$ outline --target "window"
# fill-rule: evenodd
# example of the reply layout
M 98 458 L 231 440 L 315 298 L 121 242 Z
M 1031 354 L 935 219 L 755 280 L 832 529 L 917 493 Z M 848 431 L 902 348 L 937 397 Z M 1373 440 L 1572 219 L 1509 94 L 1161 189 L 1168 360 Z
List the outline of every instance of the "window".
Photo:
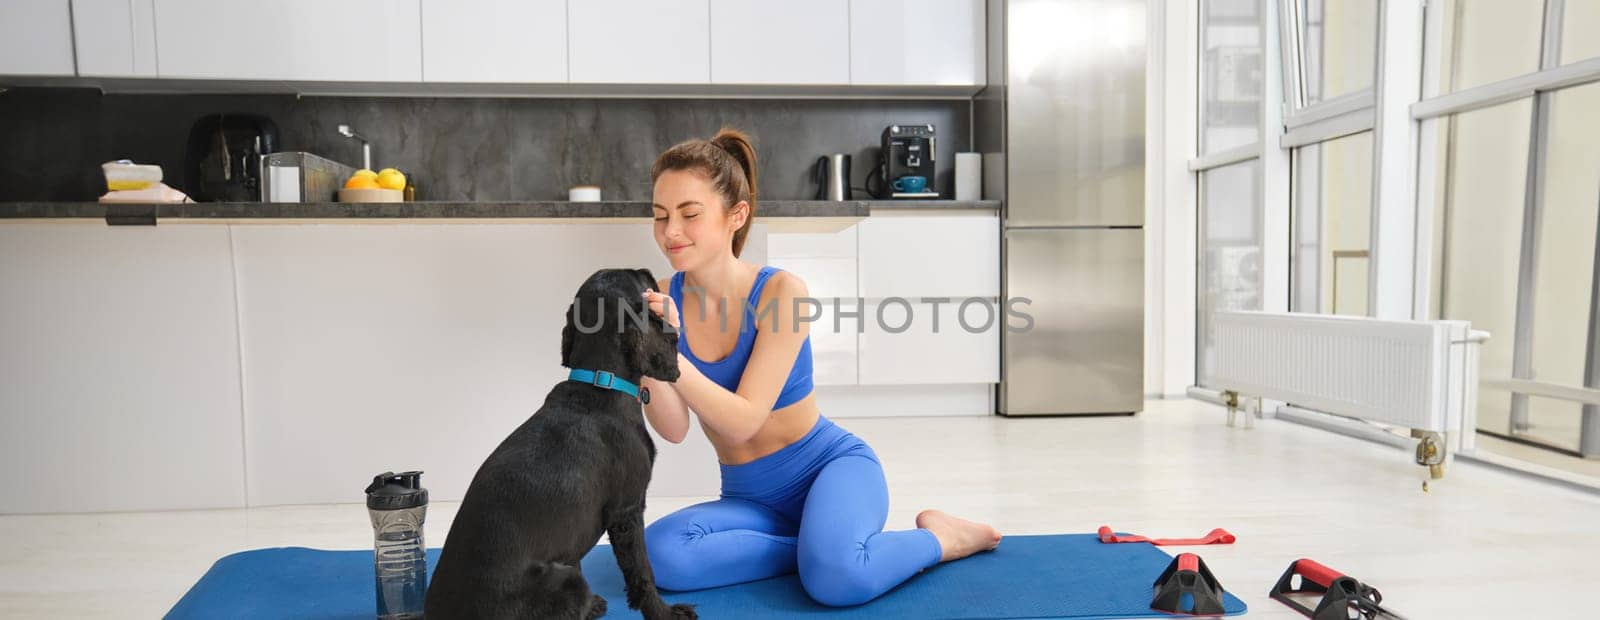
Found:
M 1457 91 L 1537 71 L 1540 67 L 1544 2 L 1528 0 L 1445 0 L 1440 7 L 1444 37 L 1441 57 L 1444 64 L 1439 78 L 1443 81 L 1441 92 Z
M 1292 287 L 1291 310 L 1298 312 L 1359 315 L 1368 314 L 1368 281 L 1372 188 L 1372 132 L 1365 132 L 1296 148 L 1292 160 Z
M 1590 330 L 1597 229 L 1600 224 L 1600 149 L 1595 148 L 1593 137 L 1600 134 L 1600 121 L 1592 112 L 1600 107 L 1600 82 L 1551 93 L 1540 207 L 1537 212 L 1538 232 L 1532 272 L 1530 378 L 1542 382 L 1573 386 L 1587 385 L 1588 334 Z M 1517 430 L 1554 445 L 1575 450 L 1579 447 L 1580 403 L 1534 398 L 1529 400 L 1527 425 Z
M 1593 35 L 1600 26 L 1600 2 L 1593 0 L 1571 0 L 1563 4 L 1560 62 L 1564 64 L 1600 56 L 1600 38 Z
M 1199 298 L 1197 308 L 1196 385 L 1207 386 L 1211 384 L 1214 353 L 1213 312 L 1227 310 L 1260 310 L 1262 306 L 1262 248 L 1260 159 L 1247 161 L 1200 172 L 1200 254 L 1197 265 Z
M 1261 0 L 1208 0 L 1203 3 L 1204 25 L 1201 33 L 1203 82 L 1202 86 L 1200 152 L 1206 154 L 1258 143 L 1260 139 L 1260 117 L 1263 87 Z
M 1600 125 L 1592 111 L 1600 105 L 1600 65 L 1600 42 L 1587 34 L 1600 24 L 1600 2 L 1589 0 L 1547 0 L 1543 2 L 1501 2 L 1494 0 L 1445 0 L 1427 7 L 1441 30 L 1433 49 L 1441 96 L 1418 105 L 1426 129 L 1437 129 L 1422 154 L 1439 163 L 1418 180 L 1435 197 L 1432 296 L 1435 317 L 1467 320 L 1494 335 L 1480 349 L 1479 431 L 1592 458 L 1600 455 L 1600 406 L 1591 403 L 1600 384 L 1600 316 L 1595 303 L 1600 223 L 1600 150 L 1593 147 Z M 1508 95 L 1521 98 L 1502 103 Z
M 1480 349 L 1480 375 L 1485 378 L 1507 378 L 1512 377 L 1516 306 L 1531 116 L 1531 100 L 1524 100 L 1459 114 L 1447 121 L 1449 138 L 1440 174 L 1446 190 L 1439 193 L 1443 235 L 1443 279 L 1440 318 L 1470 320 L 1474 329 L 1489 331 L 1492 336 Z M 1499 433 L 1510 433 L 1511 393 L 1488 385 L 1479 390 L 1479 428 Z
M 1302 86 L 1306 106 L 1371 88 L 1374 84 L 1377 43 L 1377 0 L 1296 0 L 1304 77 Z
M 1189 162 L 1196 172 L 1199 191 L 1197 213 L 1195 385 L 1210 386 L 1214 365 L 1214 313 L 1221 310 L 1261 309 L 1263 285 L 1261 264 L 1263 243 L 1261 162 L 1264 83 L 1265 0 L 1201 0 L 1199 154 L 1205 157 Z

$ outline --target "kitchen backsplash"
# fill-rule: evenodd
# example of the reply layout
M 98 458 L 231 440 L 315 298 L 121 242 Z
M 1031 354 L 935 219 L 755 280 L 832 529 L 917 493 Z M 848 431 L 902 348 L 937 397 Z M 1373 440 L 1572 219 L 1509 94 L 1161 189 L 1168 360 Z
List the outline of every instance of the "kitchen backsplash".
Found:
M 861 187 L 875 160 L 881 130 L 894 123 L 933 123 L 938 129 L 936 188 L 947 198 L 952 194 L 954 153 L 970 149 L 970 102 L 954 100 L 592 99 L 319 97 L 300 98 L 290 95 L 104 95 L 92 89 L 23 88 L 0 92 L 0 201 L 91 201 L 105 190 L 99 164 L 117 158 L 162 165 L 167 183 L 182 190 L 186 137 L 195 118 L 212 113 L 252 113 L 268 115 L 279 127 L 280 151 L 310 151 L 358 167 L 362 164 L 360 143 L 337 135 L 337 125 L 348 124 L 372 141 L 374 167 L 397 167 L 416 177 L 420 200 L 514 201 L 519 200 L 565 200 L 569 186 L 585 184 L 599 185 L 606 200 L 649 200 L 649 167 L 660 150 L 685 139 L 711 136 L 721 125 L 733 126 L 753 135 L 760 163 L 760 197 L 770 199 L 812 199 L 812 166 L 819 155 L 843 151 L 852 155 L 852 186 Z

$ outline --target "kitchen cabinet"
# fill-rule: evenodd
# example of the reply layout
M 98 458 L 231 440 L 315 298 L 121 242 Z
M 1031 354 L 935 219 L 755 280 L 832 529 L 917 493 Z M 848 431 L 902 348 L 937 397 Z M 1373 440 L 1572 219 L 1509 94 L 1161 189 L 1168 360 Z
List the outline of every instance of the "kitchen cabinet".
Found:
M 980 0 L 820 0 L 808 4 L 775 0 L 350 0 L 332 3 L 301 0 L 10 0 L 0 3 L 0 75 L 31 75 L 309 82 L 394 83 L 749 85 L 983 86 L 985 14 Z
M 562 83 L 567 81 L 567 4 L 565 0 L 422 0 L 422 80 L 432 82 L 527 83 Z
M 794 2 L 786 0 L 710 0 L 710 50 L 711 82 L 722 84 L 849 84 L 849 0 L 813 0 L 809 2 Z
M 0 432 L 0 513 L 165 510 L 236 507 L 245 506 L 241 400 L 242 390 L 235 288 L 228 230 L 221 226 L 121 226 L 25 223 L 0 226 L 0 332 L 0 412 L 4 412 L 4 430 Z
M 859 313 L 861 305 L 856 298 L 818 298 L 820 316 L 809 325 L 813 360 L 813 383 L 818 386 L 841 385 L 856 385 L 858 381 L 858 322 L 853 316 Z M 810 312 L 809 308 L 801 311 Z
M 850 84 L 862 85 L 985 85 L 985 38 L 986 16 L 983 0 L 850 0 Z
M 631 83 L 705 84 L 710 82 L 710 29 L 709 0 L 584 0 L 568 3 L 567 29 L 569 40 L 568 75 L 572 83 Z
M 994 297 L 999 295 L 999 217 L 992 214 L 910 214 L 879 209 L 858 224 L 860 254 L 858 283 L 861 295 L 870 300 L 893 296 L 910 298 L 943 296 L 954 297 L 980 296 Z
M 856 384 L 858 321 L 850 317 L 859 311 L 860 304 L 856 294 L 856 262 L 854 258 L 819 258 L 769 256 L 768 264 L 798 275 L 806 281 L 809 297 L 817 301 L 817 306 L 802 305 L 797 311 L 805 316 L 817 315 L 808 325 L 813 357 L 813 380 L 818 385 L 851 385 Z M 846 316 L 836 326 L 835 321 L 836 313 Z
M 75 70 L 72 43 L 71 9 L 68 0 L 6 0 L 0 3 L 0 75 L 74 76 Z
M 768 264 L 790 272 L 806 281 L 809 296 L 819 302 L 820 307 L 801 307 L 800 312 L 820 314 L 809 326 L 813 360 L 813 382 L 817 385 L 853 385 L 857 383 L 857 355 L 858 321 L 850 316 L 859 313 L 856 252 L 857 230 L 853 227 L 833 233 L 771 233 L 767 239 Z M 845 315 L 835 326 L 835 315 Z
M 857 236 L 860 222 L 856 225 L 836 232 L 820 233 L 773 233 L 768 240 L 769 257 L 798 258 L 844 258 L 853 261 L 857 258 Z M 854 282 L 852 277 L 850 294 L 854 296 Z M 817 283 L 811 282 L 808 277 L 808 283 L 814 287 Z
M 858 225 L 858 288 L 865 301 L 861 319 L 865 327 L 858 338 L 858 382 L 863 385 L 989 383 L 998 382 L 1000 329 L 1004 329 L 1004 308 L 999 302 L 999 217 L 991 213 L 924 213 L 878 210 Z M 923 302 L 930 298 L 948 298 L 940 303 Z M 904 304 L 888 298 L 903 298 Z
M 999 331 L 1004 325 L 1004 309 L 991 299 L 956 297 L 945 303 L 924 303 L 918 298 L 908 298 L 905 303 L 867 302 L 860 318 L 865 327 L 858 339 L 858 382 L 864 385 L 994 383 L 999 381 Z
M 102 77 L 157 77 L 155 22 L 155 0 L 71 0 L 72 23 L 78 75 Z
M 1004 309 L 999 302 L 999 217 L 991 212 L 943 213 L 880 210 L 848 230 L 824 234 L 773 234 L 768 237 L 768 263 L 804 277 L 812 297 L 823 302 L 822 318 L 810 324 L 815 369 L 814 380 L 818 385 L 894 385 L 995 383 L 999 377 L 999 330 L 1004 328 Z M 923 302 L 923 298 L 949 298 L 937 304 Z M 887 297 L 901 297 L 906 303 L 884 302 Z M 973 330 L 963 329 L 961 318 Z
M 416 82 L 422 81 L 420 0 L 343 0 L 335 3 L 318 0 L 155 0 L 158 75 L 167 78 L 235 79 L 313 81 Z

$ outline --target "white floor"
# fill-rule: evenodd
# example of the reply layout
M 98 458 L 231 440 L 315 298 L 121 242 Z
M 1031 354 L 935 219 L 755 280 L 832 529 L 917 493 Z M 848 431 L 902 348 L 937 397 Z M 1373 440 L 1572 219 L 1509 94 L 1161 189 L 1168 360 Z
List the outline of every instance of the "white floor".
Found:
M 1224 585 L 1249 603 L 1251 617 L 1298 617 L 1265 594 L 1291 559 L 1308 556 L 1379 587 L 1393 608 L 1411 618 L 1593 618 L 1593 594 L 1600 577 L 1600 498 L 1463 462 L 1425 494 L 1419 487 L 1424 473 L 1400 450 L 1271 419 L 1250 430 L 1226 428 L 1220 408 L 1194 401 L 1152 401 L 1138 417 L 1022 419 L 988 418 L 897 418 L 844 420 L 840 423 L 868 440 L 884 460 L 891 488 L 890 528 L 908 527 L 916 511 L 931 506 L 995 524 L 1006 534 L 1092 532 L 1100 525 L 1153 536 L 1189 537 L 1223 526 L 1240 537 L 1236 545 L 1187 548 L 1201 554 Z M 237 550 L 288 545 L 328 548 L 370 548 L 370 531 L 363 506 L 353 504 L 208 511 L 0 517 L 0 618 L 159 617 L 218 557 Z M 441 543 L 456 505 L 436 501 L 430 508 L 430 545 Z M 701 498 L 654 498 L 650 519 Z

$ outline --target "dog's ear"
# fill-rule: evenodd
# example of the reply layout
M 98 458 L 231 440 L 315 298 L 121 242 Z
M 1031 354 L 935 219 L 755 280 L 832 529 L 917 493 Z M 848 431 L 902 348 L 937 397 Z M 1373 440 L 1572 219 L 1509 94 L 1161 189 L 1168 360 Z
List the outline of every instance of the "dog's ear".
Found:
M 680 374 L 678 362 L 677 345 L 679 337 L 678 333 L 659 330 L 651 334 L 647 339 L 649 343 L 649 357 L 650 367 L 654 370 L 653 378 L 668 382 L 673 382 L 677 380 Z
M 642 299 L 638 302 L 643 310 L 642 320 L 629 320 L 623 330 L 622 343 L 630 367 L 645 376 L 668 382 L 676 381 L 679 375 L 677 360 L 677 334 L 667 331 L 669 327 L 644 305 Z
M 570 358 L 576 334 L 575 321 L 575 304 L 570 304 L 566 314 L 566 322 L 562 331 L 561 348 L 561 364 L 565 367 L 571 367 L 571 363 Z

